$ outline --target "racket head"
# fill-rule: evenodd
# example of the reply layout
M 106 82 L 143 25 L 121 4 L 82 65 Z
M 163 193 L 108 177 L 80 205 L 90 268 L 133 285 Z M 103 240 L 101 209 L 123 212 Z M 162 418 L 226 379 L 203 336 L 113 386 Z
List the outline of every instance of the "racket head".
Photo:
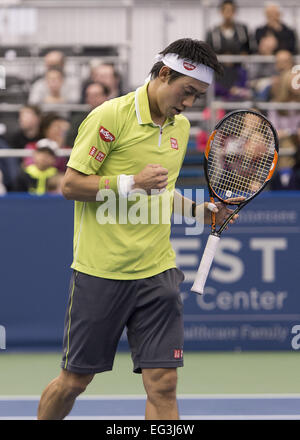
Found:
M 232 205 L 238 205 L 245 204 L 262 191 L 273 175 L 278 159 L 278 135 L 272 124 L 263 114 L 250 110 L 234 110 L 221 119 L 208 139 L 204 156 L 204 169 L 210 195 L 225 203 Z

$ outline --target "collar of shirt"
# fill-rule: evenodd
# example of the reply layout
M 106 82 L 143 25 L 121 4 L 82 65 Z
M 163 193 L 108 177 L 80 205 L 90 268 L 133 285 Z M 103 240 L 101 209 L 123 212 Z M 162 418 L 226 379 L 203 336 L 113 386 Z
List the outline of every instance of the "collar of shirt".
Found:
M 137 89 L 136 88 L 135 97 L 135 106 L 136 114 L 138 121 L 140 125 L 146 124 L 150 124 L 156 126 L 158 126 L 152 120 L 150 111 L 149 102 L 147 91 L 149 81 L 142 86 Z M 171 124 L 174 124 L 175 120 L 174 116 L 173 118 L 169 118 L 165 121 L 164 126 Z

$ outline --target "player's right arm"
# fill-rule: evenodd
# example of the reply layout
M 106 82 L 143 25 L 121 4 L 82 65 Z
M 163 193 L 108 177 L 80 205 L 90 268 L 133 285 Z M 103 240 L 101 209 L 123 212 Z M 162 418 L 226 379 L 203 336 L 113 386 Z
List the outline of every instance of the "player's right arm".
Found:
M 67 166 L 68 167 L 63 180 L 62 187 L 62 192 L 65 197 L 70 200 L 85 201 L 96 201 L 97 194 L 101 185 L 101 173 L 100 168 L 110 154 L 116 147 L 121 133 L 118 124 L 117 110 L 112 101 L 108 101 L 90 113 L 80 126 L 78 132 Z M 167 178 L 168 171 L 158 164 L 149 164 L 134 176 L 134 184 L 133 189 L 142 189 L 148 193 L 153 189 L 164 189 L 167 185 Z
M 96 196 L 99 189 L 100 181 L 101 177 L 96 175 L 87 175 L 72 168 L 68 167 L 62 182 L 62 192 L 65 198 L 69 200 L 86 201 L 96 201 Z M 134 184 L 133 189 L 142 189 L 148 193 L 150 193 L 152 189 L 163 189 L 167 186 L 168 180 L 168 171 L 158 164 L 148 164 L 141 172 L 134 176 Z

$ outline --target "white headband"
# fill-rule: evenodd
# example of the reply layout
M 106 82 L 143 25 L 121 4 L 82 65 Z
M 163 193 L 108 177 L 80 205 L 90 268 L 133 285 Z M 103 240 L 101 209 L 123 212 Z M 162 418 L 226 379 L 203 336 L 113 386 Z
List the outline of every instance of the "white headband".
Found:
M 158 54 L 155 58 L 155 62 L 162 61 L 165 65 L 178 72 L 204 82 L 210 85 L 213 81 L 213 73 L 214 73 L 213 69 L 203 64 L 197 64 L 187 59 L 180 58 L 177 54 L 173 53 L 169 53 L 165 55 Z

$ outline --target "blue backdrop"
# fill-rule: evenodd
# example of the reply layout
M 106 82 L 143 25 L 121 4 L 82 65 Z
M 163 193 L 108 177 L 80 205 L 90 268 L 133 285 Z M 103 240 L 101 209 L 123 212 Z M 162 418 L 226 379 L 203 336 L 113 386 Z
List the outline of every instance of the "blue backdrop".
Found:
M 242 211 L 238 223 L 223 234 L 217 254 L 207 282 L 205 295 L 199 296 L 190 290 L 209 231 L 205 230 L 202 235 L 186 235 L 186 225 L 172 225 L 172 244 L 177 253 L 177 265 L 184 271 L 186 279 L 182 286 L 185 315 L 185 350 L 292 350 L 292 327 L 300 322 L 299 266 L 300 258 L 300 194 L 289 192 L 263 193 Z M 73 226 L 73 203 L 58 196 L 39 197 L 19 195 L 12 195 L 0 198 L 0 232 L 1 236 L 0 271 L 0 325 L 6 329 L 6 349 L 61 348 L 65 309 L 67 302 L 69 281 L 71 273 Z M 119 345 L 120 349 L 128 349 L 125 334 Z

